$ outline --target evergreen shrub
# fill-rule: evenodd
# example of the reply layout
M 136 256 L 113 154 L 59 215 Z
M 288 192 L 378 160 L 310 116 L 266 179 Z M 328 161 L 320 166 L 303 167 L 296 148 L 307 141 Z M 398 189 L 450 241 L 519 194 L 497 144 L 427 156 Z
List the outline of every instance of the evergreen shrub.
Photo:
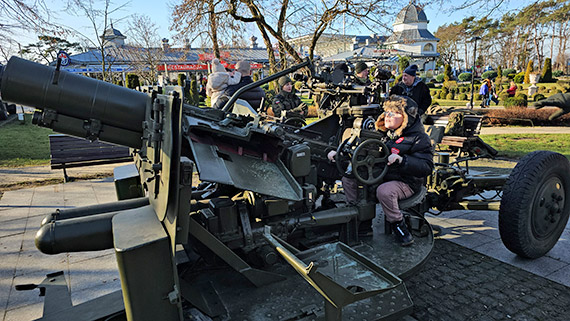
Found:
M 480 76 L 484 79 L 492 79 L 496 78 L 498 74 L 497 72 L 493 70 L 490 70 L 485 72 Z
M 460 74 L 459 73 L 458 79 L 461 81 L 470 81 L 472 76 L 472 74 L 470 73 L 465 72 Z
M 552 75 L 552 71 L 551 58 L 546 58 L 544 62 L 544 65 L 540 79 L 540 82 L 548 83 L 553 81 Z
M 503 103 L 504 108 L 509 109 L 509 108 L 526 107 L 528 103 L 526 99 L 519 97 L 515 96 L 517 97 L 510 97 L 506 99 Z
M 502 71 L 503 76 L 504 75 L 508 75 L 507 76 L 510 74 L 516 74 L 516 70 L 512 68 L 507 68 Z
M 547 98 L 542 94 L 538 93 L 535 93 L 532 97 L 534 102 L 545 99 Z

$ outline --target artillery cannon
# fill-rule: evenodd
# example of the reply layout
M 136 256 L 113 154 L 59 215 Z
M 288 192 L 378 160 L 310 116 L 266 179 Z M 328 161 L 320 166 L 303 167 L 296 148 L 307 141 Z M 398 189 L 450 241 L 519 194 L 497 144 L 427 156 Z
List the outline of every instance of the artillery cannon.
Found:
M 172 87 L 169 95 L 144 94 L 12 57 L 0 78 L 0 90 L 5 100 L 40 108 L 34 116 L 34 122 L 68 134 L 134 147 L 135 163 L 146 193 L 145 198 L 59 212 L 46 218 L 35 241 L 42 252 L 49 254 L 115 248 L 122 286 L 122 299 L 127 320 L 182 320 L 190 307 L 197 309 L 203 318 L 273 320 L 277 314 L 284 320 L 322 319 L 340 320 L 344 317 L 383 319 L 397 318 L 411 312 L 412 304 L 402 281 L 418 270 L 428 257 L 433 245 L 433 234 L 422 214 L 430 208 L 449 209 L 464 205 L 464 198 L 485 189 L 500 189 L 508 177 L 478 178 L 443 162 L 431 178 L 430 189 L 403 201 L 401 207 L 413 212 L 410 222 L 421 234 L 412 248 L 396 249 L 389 235 L 383 233 L 383 221 L 375 219 L 375 201 L 370 192 L 381 179 L 385 160 L 379 133 L 371 131 L 371 124 L 381 111 L 381 104 L 361 106 L 336 106 L 329 115 L 301 129 L 267 121 L 237 97 L 246 87 L 236 93 L 222 110 L 203 108 L 182 104 L 182 94 Z M 538 225 L 536 238 L 556 241 L 568 218 L 569 181 L 557 167 L 553 169 L 530 198 L 553 210 L 541 214 L 546 224 L 532 215 L 532 222 L 516 223 L 525 227 Z M 355 177 L 361 181 L 360 202 L 339 207 L 336 191 L 339 170 L 325 158 L 332 149 L 346 150 L 356 169 L 360 165 L 354 162 L 364 157 L 373 158 Z M 249 86 L 257 86 L 309 65 L 308 61 Z M 181 245 L 190 262 L 181 268 L 175 254 Z M 117 307 L 96 305 L 100 315 L 112 315 Z M 358 230 L 372 222 L 373 236 L 361 237 Z M 73 317 L 74 307 L 64 307 L 57 313 Z M 514 234 L 514 241 L 533 239 L 527 235 Z M 195 169 L 202 183 L 192 181 Z M 507 186 L 517 186 L 516 177 L 508 181 Z M 280 256 L 294 268 L 278 263 Z M 553 157 L 549 156 L 540 165 L 549 165 Z M 534 157 L 522 168 L 538 161 Z M 352 145 L 342 144 L 349 137 Z

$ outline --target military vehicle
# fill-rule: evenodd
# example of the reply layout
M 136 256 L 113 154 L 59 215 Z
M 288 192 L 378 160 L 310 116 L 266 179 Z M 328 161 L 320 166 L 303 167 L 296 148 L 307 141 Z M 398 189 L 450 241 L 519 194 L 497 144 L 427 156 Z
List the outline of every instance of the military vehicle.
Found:
M 374 120 L 382 112 L 381 97 L 374 103 L 363 106 L 336 104 L 324 118 L 301 128 L 270 122 L 237 97 L 244 91 L 304 68 L 316 86 L 341 95 L 370 92 L 370 88 L 359 88 L 315 74 L 310 60 L 240 89 L 221 110 L 184 105 L 180 88 L 165 88 L 166 94 L 146 94 L 13 57 L 0 74 L 0 91 L 4 100 L 37 108 L 33 123 L 67 134 L 131 147 L 145 197 L 86 207 L 57 211 L 47 216 L 35 239 L 38 249 L 47 254 L 115 249 L 123 290 L 73 307 L 63 273 L 50 274 L 40 285 L 20 285 L 19 289 L 39 288 L 45 297 L 44 319 L 76 320 L 78 315 L 91 320 L 353 320 L 393 320 L 413 312 L 413 304 L 402 281 L 417 272 L 428 258 L 435 240 L 431 227 L 422 215 L 431 209 L 446 210 L 460 208 L 500 209 L 500 234 L 509 250 L 526 257 L 539 257 L 555 245 L 569 217 L 570 164 L 557 153 L 535 152 L 522 159 L 511 175 L 473 175 L 442 157 L 424 190 L 399 203 L 409 214 L 407 220 L 417 236 L 414 246 L 403 248 L 394 243 L 376 209 L 374 191 L 384 175 L 388 154 L 381 133 L 374 131 Z M 360 185 L 358 204 L 343 203 L 337 181 L 349 162 Z M 496 190 L 502 201 L 469 199 L 486 190 Z M 338 160 L 331 164 L 326 155 L 337 149 Z

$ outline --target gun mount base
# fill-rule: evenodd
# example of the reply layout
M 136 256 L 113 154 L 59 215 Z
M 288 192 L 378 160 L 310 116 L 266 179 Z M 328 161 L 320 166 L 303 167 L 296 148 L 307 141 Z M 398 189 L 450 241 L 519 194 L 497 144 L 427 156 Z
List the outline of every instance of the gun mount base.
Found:
M 327 320 L 323 296 L 312 287 L 290 266 L 284 262 L 271 267 L 271 272 L 282 275 L 287 279 L 261 287 L 255 287 L 245 278 L 231 268 L 212 270 L 208 273 L 187 273 L 182 275 L 183 284 L 192 284 L 194 289 L 211 297 L 207 300 L 218 303 L 214 306 L 209 306 L 207 313 L 212 317 L 224 316 L 239 320 Z M 430 227 L 426 236 L 416 238 L 413 246 L 404 248 L 394 242 L 393 235 L 384 234 L 384 221 L 381 216 L 374 219 L 372 236 L 363 238 L 361 244 L 351 247 L 369 260 L 391 272 L 400 278 L 405 280 L 417 272 L 427 260 L 433 248 L 434 242 L 433 234 Z M 403 283 L 393 289 L 345 306 L 342 312 L 342 320 L 384 320 L 397 319 L 412 312 L 413 304 Z M 247 300 L 235 300 L 236 297 L 247 297 Z M 298 257 L 303 257 L 304 253 L 312 250 L 299 253 Z M 212 301 L 212 294 L 217 298 Z

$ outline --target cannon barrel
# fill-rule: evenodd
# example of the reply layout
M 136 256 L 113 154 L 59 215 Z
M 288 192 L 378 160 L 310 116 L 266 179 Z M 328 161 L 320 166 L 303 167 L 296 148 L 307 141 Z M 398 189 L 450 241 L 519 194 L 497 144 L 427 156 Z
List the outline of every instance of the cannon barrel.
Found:
M 45 224 L 40 228 L 36 234 L 35 241 L 36 246 L 43 254 L 56 254 L 68 252 L 98 251 L 113 248 L 112 219 L 118 212 L 110 212 L 108 213 L 98 214 L 85 217 L 72 218 L 61 221 L 57 221 Z
M 112 212 L 141 207 L 149 204 L 149 200 L 148 197 L 141 197 L 139 198 L 124 200 L 108 203 L 86 206 L 68 209 L 57 209 L 56 211 L 49 214 L 42 220 L 41 226 L 45 225 L 52 222 L 64 220 L 73 218 L 82 217 L 109 212 Z
M 101 81 L 32 62 L 13 56 L 0 72 L 0 91 L 3 100 L 37 108 L 46 111 L 33 117 L 39 125 L 52 128 L 57 131 L 67 134 L 93 139 L 98 138 L 104 141 L 124 145 L 135 148 L 140 148 L 147 106 L 150 106 L 150 97 L 143 93 Z

